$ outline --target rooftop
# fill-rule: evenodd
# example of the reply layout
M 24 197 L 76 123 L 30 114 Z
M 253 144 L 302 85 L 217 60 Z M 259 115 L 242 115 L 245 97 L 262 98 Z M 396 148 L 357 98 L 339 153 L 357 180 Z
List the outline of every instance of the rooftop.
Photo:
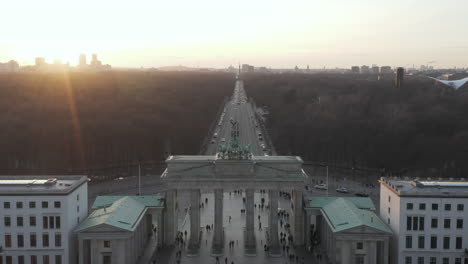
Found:
M 332 232 L 340 232 L 357 227 L 364 226 L 370 227 L 386 233 L 391 233 L 391 229 L 375 214 L 375 207 L 371 199 L 367 197 L 305 197 L 306 204 L 304 209 L 320 209 Z
M 18 176 L 0 176 L 0 195 L 64 195 L 68 194 L 80 186 L 88 181 L 87 177 L 82 175 L 36 175 Z
M 148 208 L 161 208 L 165 205 L 161 196 L 98 196 L 92 207 L 94 210 L 75 230 L 76 233 L 100 225 L 107 225 L 122 229 L 129 231 L 135 230 Z
M 433 197 L 468 197 L 468 182 L 466 178 L 456 179 L 441 179 L 435 180 L 430 178 L 426 179 L 415 179 L 391 177 L 382 177 L 380 181 L 382 187 L 388 188 L 400 196 L 410 196 Z

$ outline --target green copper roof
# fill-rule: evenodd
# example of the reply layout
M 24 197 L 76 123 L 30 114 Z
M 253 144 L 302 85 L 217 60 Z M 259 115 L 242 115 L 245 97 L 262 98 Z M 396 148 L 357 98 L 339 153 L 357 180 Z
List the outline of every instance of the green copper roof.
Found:
M 333 232 L 339 232 L 361 226 L 367 226 L 387 233 L 391 233 L 391 229 L 372 211 L 375 209 L 371 199 L 366 197 L 315 197 L 306 199 L 309 203 L 308 209 L 316 208 L 321 210 L 323 215 L 332 231 Z
M 75 229 L 75 232 L 83 231 L 89 228 L 104 224 L 132 232 L 138 225 L 138 224 L 146 212 L 147 208 L 154 208 L 162 206 L 161 196 L 98 196 L 92 208 L 96 209 Z
M 344 198 L 349 201 L 353 203 L 357 208 L 362 209 L 366 209 L 374 211 L 376 210 L 374 204 L 370 198 L 366 197 L 306 197 L 304 198 L 305 202 L 305 208 L 312 208 L 310 209 L 316 208 L 320 208 L 329 203 L 339 198 Z

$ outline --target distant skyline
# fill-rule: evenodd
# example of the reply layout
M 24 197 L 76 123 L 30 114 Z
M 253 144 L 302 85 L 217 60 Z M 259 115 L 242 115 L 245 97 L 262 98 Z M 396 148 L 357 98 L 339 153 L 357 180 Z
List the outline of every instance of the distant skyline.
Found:
M 183 65 L 191 67 L 212 67 L 221 68 L 240 63 L 277 68 L 305 68 L 308 64 L 312 68 L 348 68 L 353 65 L 382 65 L 410 67 L 428 64 L 437 68 L 468 67 L 468 20 L 466 16 L 468 0 L 448 0 L 443 2 L 432 0 L 404 0 L 382 1 L 362 0 L 320 1 L 316 0 L 294 1 L 258 0 L 216 1 L 212 0 L 188 1 L 98 1 L 84 0 L 77 2 L 43 0 L 45 1 L 9 1 L 2 3 L 0 55 L 0 62 L 16 59 L 21 65 L 34 64 L 34 57 L 45 57 L 48 62 L 58 59 L 73 66 L 78 64 L 79 53 L 87 53 L 89 62 L 92 53 L 97 53 L 101 61 L 117 67 L 157 67 L 171 65 Z

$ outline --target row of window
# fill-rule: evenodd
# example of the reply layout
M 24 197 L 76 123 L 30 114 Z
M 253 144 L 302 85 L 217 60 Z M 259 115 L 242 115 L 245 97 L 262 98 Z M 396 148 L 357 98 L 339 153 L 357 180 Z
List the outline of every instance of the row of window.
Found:
M 11 203 L 7 201 L 3 203 L 3 208 L 6 209 L 10 209 L 11 207 Z M 49 208 L 49 202 L 47 201 L 42 201 L 41 203 L 41 207 L 44 208 Z M 19 201 L 17 201 L 16 204 L 16 208 L 18 209 L 22 209 L 23 207 L 23 202 Z M 34 201 L 30 201 L 29 204 L 29 208 L 32 209 L 36 208 L 36 202 Z M 54 201 L 54 208 L 61 208 L 61 202 L 59 201 Z
M 424 216 L 407 216 L 407 221 L 406 230 L 411 231 L 411 230 L 416 231 L 424 231 Z M 443 219 L 443 227 L 446 229 L 450 229 L 452 225 L 452 221 L 450 218 L 447 218 Z M 431 228 L 435 229 L 439 227 L 438 218 L 435 217 L 431 219 Z M 455 225 L 457 229 L 463 229 L 463 219 L 456 219 L 456 225 Z
M 43 228 L 46 229 L 60 229 L 61 227 L 61 217 L 59 216 L 43 216 L 43 222 L 42 220 Z M 23 227 L 24 225 L 24 217 L 22 216 L 17 216 L 16 219 L 16 227 Z M 12 225 L 12 218 L 9 216 L 4 216 L 4 227 L 11 227 Z M 32 227 L 36 227 L 37 223 L 36 216 L 29 216 L 29 226 Z
M 13 264 L 13 256 L 4 256 L 0 255 L 0 264 Z M 42 262 L 44 264 L 52 264 L 51 260 L 51 256 L 47 255 L 42 255 Z M 38 260 L 41 256 L 40 256 L 33 255 L 29 256 L 31 264 L 38 264 Z M 55 260 L 54 264 L 62 264 L 62 256 L 60 255 L 54 255 Z M 26 257 L 24 256 L 17 256 L 17 262 L 18 264 L 22 264 L 26 263 L 25 261 Z
M 431 206 L 432 210 L 435 211 L 439 210 L 439 204 L 435 203 L 432 203 Z M 452 204 L 444 204 L 444 210 L 447 211 L 451 211 L 452 209 Z M 406 209 L 409 210 L 413 210 L 414 208 L 413 203 L 407 203 L 406 205 Z M 426 210 L 426 204 L 424 203 L 419 203 L 419 210 Z M 464 204 L 457 204 L 457 211 L 463 211 L 464 209 Z
M 425 241 L 425 236 L 422 236 L 422 235 L 417 237 L 417 248 L 420 249 L 424 249 L 426 248 Z M 430 237 L 430 249 L 437 249 L 438 247 L 438 240 L 436 235 Z M 450 249 L 451 239 L 449 236 L 445 236 L 444 238 L 443 236 L 443 247 L 441 248 L 449 250 Z M 412 249 L 413 247 L 413 236 L 406 236 L 406 241 L 405 245 L 406 249 Z M 455 249 L 462 249 L 463 247 L 463 238 L 461 237 L 455 237 Z
M 425 257 L 417 257 L 415 258 L 417 262 L 414 263 L 418 264 L 425 264 Z M 405 257 L 405 264 L 413 264 L 413 258 L 414 257 L 409 256 Z M 437 264 L 437 257 L 429 257 L 429 264 Z M 450 258 L 446 257 L 443 257 L 442 260 L 442 264 L 451 264 L 450 262 Z M 457 258 L 454 259 L 454 264 L 462 264 L 462 258 L 457 257 Z
M 25 239 L 23 234 L 17 234 L 16 244 L 16 248 L 21 248 L 25 247 Z M 5 244 L 5 248 L 12 248 L 13 246 L 12 239 L 12 235 L 10 234 L 5 234 Z M 47 233 L 43 233 L 42 236 L 42 247 L 48 247 L 50 246 L 49 239 L 49 234 Z M 61 233 L 55 233 L 55 247 L 61 247 L 62 245 L 62 237 Z M 37 247 L 37 236 L 35 233 L 31 233 L 29 243 L 30 241 L 30 247 Z

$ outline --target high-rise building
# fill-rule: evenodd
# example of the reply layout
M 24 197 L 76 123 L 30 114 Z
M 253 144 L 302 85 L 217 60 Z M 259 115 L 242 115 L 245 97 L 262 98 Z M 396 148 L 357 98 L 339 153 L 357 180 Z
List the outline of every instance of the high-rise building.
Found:
M 358 66 L 352 66 L 351 68 L 351 72 L 357 74 L 361 73 L 360 72 L 360 67 Z
M 16 61 L 12 60 L 8 61 L 10 62 L 4 63 L 0 63 L 0 72 L 15 72 L 19 71 L 19 65 Z
M 388 74 L 392 73 L 392 70 L 390 66 L 381 66 L 380 69 L 380 73 L 383 74 Z
M 35 60 L 35 65 L 36 67 L 40 67 L 46 65 L 45 58 L 41 57 L 36 57 Z
M 370 71 L 370 67 L 366 65 L 362 65 L 364 66 L 361 66 L 360 71 L 361 74 L 368 74 Z
M 404 78 L 404 68 L 400 67 L 398 67 L 396 72 L 395 79 L 395 85 L 398 89 L 399 88 L 403 86 Z
M 468 234 L 467 215 L 468 199 L 467 195 L 468 189 L 468 183 L 465 179 L 455 180 L 436 180 L 432 179 L 422 180 L 414 180 L 382 177 L 380 181 L 380 218 L 389 225 L 393 232 L 391 243 L 390 259 L 392 264 L 419 263 L 453 263 L 460 264 L 468 262 L 468 256 L 466 250 L 468 246 Z
M 0 263 L 66 263 L 75 264 L 77 254 L 73 234 L 74 228 L 87 217 L 88 209 L 87 176 L 70 176 L 3 176 L 0 180 Z
M 79 59 L 79 66 L 82 67 L 86 66 L 86 55 L 84 54 L 80 54 Z
M 373 65 L 371 69 L 372 74 L 379 74 L 380 70 L 379 66 L 375 65 Z

